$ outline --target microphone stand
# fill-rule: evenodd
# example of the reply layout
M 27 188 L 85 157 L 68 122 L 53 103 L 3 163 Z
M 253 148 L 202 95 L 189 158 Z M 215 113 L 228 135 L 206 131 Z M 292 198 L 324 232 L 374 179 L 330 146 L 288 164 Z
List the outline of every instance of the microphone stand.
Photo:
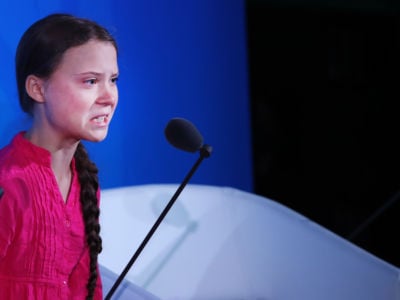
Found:
M 171 208 L 180 194 L 191 178 L 203 160 L 211 155 L 212 147 L 208 145 L 205 145 L 200 148 L 200 156 L 184 179 L 156 221 L 140 245 L 120 275 L 117 279 L 112 287 L 104 299 L 105 300 L 109 300 L 130 269 L 133 264 L 136 260 L 148 242 Z

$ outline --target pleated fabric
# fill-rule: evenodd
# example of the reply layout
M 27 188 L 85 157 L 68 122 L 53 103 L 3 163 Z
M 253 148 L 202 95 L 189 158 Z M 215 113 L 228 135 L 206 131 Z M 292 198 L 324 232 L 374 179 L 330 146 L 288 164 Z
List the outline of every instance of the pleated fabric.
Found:
M 51 154 L 47 150 L 34 145 L 24 138 L 24 132 L 20 132 L 13 139 L 10 144 L 0 150 L 0 187 L 5 191 L 0 200 L 0 299 L 67 299 L 85 299 L 87 292 L 86 286 L 89 275 L 89 251 L 85 240 L 84 225 L 80 201 L 80 186 L 74 160 L 71 165 L 73 176 L 71 188 L 66 203 L 64 201 L 51 168 Z M 101 279 L 99 277 L 94 299 L 102 299 Z

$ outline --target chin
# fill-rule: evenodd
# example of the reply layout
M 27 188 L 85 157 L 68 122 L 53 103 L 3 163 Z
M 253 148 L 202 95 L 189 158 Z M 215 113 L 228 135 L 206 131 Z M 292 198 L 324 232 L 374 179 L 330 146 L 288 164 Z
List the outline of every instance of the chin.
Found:
M 99 142 L 103 141 L 106 137 L 106 135 L 105 135 L 101 137 L 94 137 L 92 141 L 93 142 Z
M 91 142 L 99 142 L 103 141 L 106 137 L 107 135 L 107 131 L 105 132 L 98 132 L 89 136 L 86 138 L 85 139 Z
M 88 141 L 92 142 L 96 142 L 94 143 L 101 142 L 106 138 L 104 137 L 105 138 L 91 139 Z

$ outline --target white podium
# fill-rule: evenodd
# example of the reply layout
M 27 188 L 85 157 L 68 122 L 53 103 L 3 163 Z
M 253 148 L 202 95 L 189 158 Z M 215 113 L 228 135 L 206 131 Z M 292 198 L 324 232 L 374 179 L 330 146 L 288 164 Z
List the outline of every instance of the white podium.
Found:
M 318 300 L 400 300 L 399 269 L 354 245 L 292 210 L 272 200 L 232 188 L 188 184 L 162 223 L 128 273 L 112 299 L 210 299 L 221 300 L 225 299 Z M 108 278 L 104 288 L 105 295 L 112 286 L 110 278 L 118 277 L 177 189 L 178 185 L 160 184 L 116 188 L 103 191 L 101 199 L 101 226 L 104 249 L 99 258 L 102 271 Z M 142 298 L 131 298 L 128 293 L 142 292 Z

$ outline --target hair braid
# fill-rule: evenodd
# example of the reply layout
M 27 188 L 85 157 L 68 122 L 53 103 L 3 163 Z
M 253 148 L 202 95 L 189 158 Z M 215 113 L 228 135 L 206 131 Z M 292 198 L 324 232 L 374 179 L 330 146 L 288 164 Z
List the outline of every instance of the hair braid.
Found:
M 89 248 L 90 258 L 90 265 L 89 267 L 90 273 L 87 285 L 88 292 L 86 300 L 90 300 L 93 299 L 95 289 L 98 275 L 97 262 L 98 255 L 102 249 L 102 241 L 100 235 L 99 236 L 100 231 L 99 216 L 100 212 L 98 204 L 97 193 L 99 187 L 98 180 L 98 170 L 95 164 L 90 160 L 87 152 L 81 141 L 78 145 L 75 155 L 76 169 L 77 167 L 79 181 L 81 186 L 80 199 L 82 207 L 84 221 L 85 225 L 86 239 Z

